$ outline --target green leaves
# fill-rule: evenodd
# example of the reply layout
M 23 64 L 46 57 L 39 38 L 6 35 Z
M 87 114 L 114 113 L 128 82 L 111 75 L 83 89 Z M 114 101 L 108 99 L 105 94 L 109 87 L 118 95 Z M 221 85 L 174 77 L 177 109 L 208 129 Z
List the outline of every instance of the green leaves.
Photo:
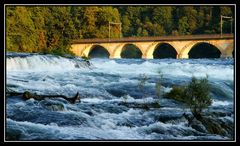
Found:
M 153 21 L 157 24 L 162 27 L 164 27 L 164 31 L 169 32 L 167 33 L 171 33 L 173 22 L 173 13 L 172 15 L 173 9 L 175 7 L 165 6 L 161 6 L 163 7 L 158 7 L 154 8 L 153 13 Z
M 211 98 L 209 94 L 210 94 L 210 85 L 209 85 L 207 77 L 206 78 L 198 79 L 194 77 L 192 77 L 191 81 L 187 86 L 185 92 L 185 96 L 187 105 L 194 111 L 201 113 L 202 109 L 207 108 L 212 102 Z
M 7 9 L 7 29 L 6 27 L 7 33 L 7 49 L 11 51 L 20 51 L 25 52 L 27 51 L 32 52 L 32 51 L 37 45 L 37 40 L 38 36 L 35 32 L 35 28 L 34 23 L 31 18 L 31 14 L 26 7 L 20 6 L 13 9 L 11 8 Z
M 189 34 L 188 31 L 189 27 L 188 18 L 186 17 L 181 17 L 183 18 L 179 19 L 178 28 L 180 34 L 183 35 Z
M 186 85 L 184 86 L 173 86 L 172 90 L 169 93 L 165 94 L 165 97 L 172 98 L 181 102 L 185 103 L 191 110 L 194 115 L 197 115 L 201 114 L 202 110 L 206 108 L 212 104 L 212 100 L 210 96 L 210 85 L 208 82 L 208 77 L 200 79 L 195 78 L 197 77 L 192 77 L 191 81 Z

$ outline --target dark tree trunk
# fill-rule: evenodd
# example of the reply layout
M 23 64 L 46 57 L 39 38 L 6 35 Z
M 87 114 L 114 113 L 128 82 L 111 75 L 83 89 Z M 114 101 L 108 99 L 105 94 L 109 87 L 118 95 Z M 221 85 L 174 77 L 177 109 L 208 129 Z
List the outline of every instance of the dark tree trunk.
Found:
M 12 90 L 7 89 L 6 94 L 9 96 L 17 96 L 22 95 L 22 98 L 26 100 L 32 98 L 36 100 L 44 100 L 46 98 L 59 98 L 57 97 L 63 98 L 72 104 L 76 103 L 76 101 L 82 102 L 80 100 L 80 96 L 78 92 L 77 93 L 75 96 L 70 98 L 66 96 L 62 95 L 38 95 L 34 93 L 29 93 L 31 92 L 26 91 L 23 93 L 16 92 Z

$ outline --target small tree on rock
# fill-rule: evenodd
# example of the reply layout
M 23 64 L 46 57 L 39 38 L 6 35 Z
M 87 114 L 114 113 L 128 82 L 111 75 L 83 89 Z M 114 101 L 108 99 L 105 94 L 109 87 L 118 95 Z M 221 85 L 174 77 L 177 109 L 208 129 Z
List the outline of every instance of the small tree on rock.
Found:
M 192 77 L 191 81 L 190 82 L 186 87 L 184 91 L 184 100 L 186 104 L 190 107 L 192 113 L 197 119 L 202 117 L 201 116 L 202 110 L 206 108 L 212 104 L 212 100 L 209 94 L 210 94 L 210 85 L 208 82 L 208 77 L 200 79 L 195 78 L 197 77 Z
M 208 77 L 200 79 L 195 78 L 197 77 L 192 77 L 191 81 L 186 85 L 184 86 L 174 86 L 172 90 L 169 93 L 165 94 L 165 97 L 168 97 L 184 103 L 189 107 L 191 111 L 195 118 L 200 119 L 202 118 L 202 111 L 212 104 L 212 100 L 210 96 L 210 85 L 208 82 Z

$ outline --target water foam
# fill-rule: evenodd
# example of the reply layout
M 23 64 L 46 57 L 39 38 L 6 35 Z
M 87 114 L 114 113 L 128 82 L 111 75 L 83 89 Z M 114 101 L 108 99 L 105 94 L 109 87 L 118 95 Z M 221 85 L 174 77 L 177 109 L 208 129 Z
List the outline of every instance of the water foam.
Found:
M 95 71 L 102 72 L 106 72 L 116 74 L 118 74 L 122 76 L 136 76 L 140 74 L 155 75 L 159 75 L 158 72 L 159 70 L 164 76 L 183 77 L 190 77 L 194 76 L 199 77 L 206 77 L 207 74 L 210 78 L 229 80 L 233 80 L 233 65 L 228 65 L 216 64 L 212 60 L 208 60 L 208 64 L 195 63 L 191 63 L 191 60 L 183 62 L 181 62 L 177 60 L 176 59 L 174 63 L 172 60 L 165 60 L 153 63 L 154 62 L 146 61 L 142 62 L 144 63 L 138 64 L 127 64 L 119 63 L 118 64 L 116 60 L 112 60 L 108 61 L 102 62 L 93 61 L 94 66 L 95 66 L 99 69 Z
M 232 103 L 228 101 L 224 101 L 216 100 L 214 99 L 212 102 L 212 106 L 225 106 L 232 105 Z
M 7 72 L 8 71 L 55 71 L 62 72 L 71 70 L 76 69 L 76 66 L 81 66 L 81 63 L 77 60 L 69 59 L 61 57 L 59 57 L 51 55 L 29 55 L 31 56 L 21 57 L 8 57 L 6 63 Z
M 203 63 L 197 63 L 196 60 L 171 60 L 173 59 L 167 60 L 166 59 L 160 60 L 153 60 L 155 61 L 147 60 L 139 62 L 136 60 L 125 60 L 122 62 L 118 60 L 100 59 L 94 59 L 90 62 L 96 67 L 91 69 L 95 72 L 108 73 L 123 76 L 133 77 L 140 74 L 146 74 L 150 76 L 153 75 L 158 75 L 158 71 L 161 71 L 164 76 L 181 77 L 189 77 L 193 76 L 200 77 L 204 77 L 207 75 L 211 78 L 229 80 L 233 81 L 233 65 L 230 63 L 226 64 L 221 60 L 218 61 L 222 63 L 217 64 L 216 60 L 203 59 Z M 24 57 L 7 57 L 7 71 L 35 71 L 44 72 L 48 71 L 59 72 L 64 72 L 74 70 L 79 67 L 87 66 L 79 60 L 82 59 L 71 59 L 49 55 L 31 55 Z

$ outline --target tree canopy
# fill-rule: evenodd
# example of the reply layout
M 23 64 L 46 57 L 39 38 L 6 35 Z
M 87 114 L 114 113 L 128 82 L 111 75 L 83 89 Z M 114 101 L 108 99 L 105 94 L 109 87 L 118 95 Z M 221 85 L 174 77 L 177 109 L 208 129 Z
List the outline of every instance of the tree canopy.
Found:
M 114 24 L 110 24 L 110 37 L 115 38 L 119 37 L 146 36 L 177 35 L 198 34 L 203 34 L 220 33 L 220 15 L 231 16 L 233 17 L 234 13 L 234 6 L 6 6 L 6 46 L 8 51 L 23 52 L 34 52 L 57 53 L 62 54 L 69 53 L 69 47 L 71 40 L 75 39 L 96 38 L 109 38 L 109 22 L 121 23 L 122 28 L 120 30 L 120 25 Z M 223 27 L 223 33 L 230 33 L 231 29 L 231 24 L 229 20 L 224 20 Z

